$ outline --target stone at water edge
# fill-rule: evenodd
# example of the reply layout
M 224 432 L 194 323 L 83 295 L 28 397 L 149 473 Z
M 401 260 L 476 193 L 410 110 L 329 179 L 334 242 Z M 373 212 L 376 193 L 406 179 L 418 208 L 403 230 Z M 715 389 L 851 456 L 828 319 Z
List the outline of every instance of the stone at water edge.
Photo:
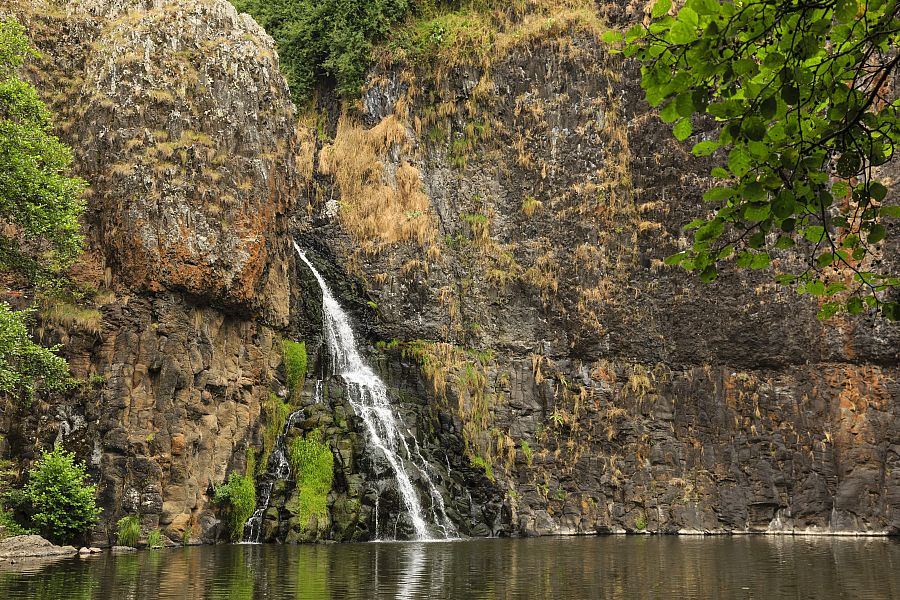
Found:
M 72 556 L 78 553 L 77 549 L 72 546 L 57 546 L 39 535 L 22 535 L 6 538 L 0 542 L 0 559 L 63 556 Z

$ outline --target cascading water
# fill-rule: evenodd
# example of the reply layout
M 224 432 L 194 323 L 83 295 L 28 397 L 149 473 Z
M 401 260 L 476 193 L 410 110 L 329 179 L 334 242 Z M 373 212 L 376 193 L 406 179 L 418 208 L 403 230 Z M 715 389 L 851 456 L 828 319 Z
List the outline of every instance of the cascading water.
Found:
M 259 486 L 257 496 L 257 505 L 255 511 L 244 525 L 244 542 L 259 543 L 261 538 L 263 517 L 270 504 L 272 490 L 276 481 L 289 479 L 291 475 L 291 467 L 287 459 L 284 442 L 288 431 L 292 428 L 297 417 L 303 413 L 302 408 L 290 414 L 287 418 L 283 429 L 276 441 L 268 460 L 264 483 Z
M 390 405 L 386 385 L 365 362 L 359 352 L 349 318 L 334 297 L 320 274 L 295 242 L 294 246 L 298 255 L 315 276 L 322 293 L 325 336 L 334 374 L 340 375 L 344 380 L 350 404 L 364 422 L 369 442 L 389 464 L 394 474 L 398 490 L 406 508 L 417 539 L 450 538 L 459 535 L 446 513 L 442 497 L 429 473 L 430 467 L 419 452 L 417 440 L 413 453 L 401 431 L 402 422 Z M 407 467 L 415 468 L 430 498 L 428 521 Z M 410 430 L 404 426 L 408 435 L 414 440 Z

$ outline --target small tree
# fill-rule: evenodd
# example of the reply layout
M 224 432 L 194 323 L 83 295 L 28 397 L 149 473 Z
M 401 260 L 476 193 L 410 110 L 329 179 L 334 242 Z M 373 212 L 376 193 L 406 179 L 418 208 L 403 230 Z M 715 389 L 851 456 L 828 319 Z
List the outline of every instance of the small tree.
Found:
M 32 522 L 47 537 L 55 542 L 70 542 L 90 528 L 96 521 L 101 510 L 96 504 L 95 498 L 96 486 L 87 484 L 85 464 L 75 461 L 74 453 L 68 452 L 61 448 L 55 448 L 49 452 L 44 451 L 41 458 L 29 472 L 29 481 L 25 489 L 25 494 L 32 507 Z

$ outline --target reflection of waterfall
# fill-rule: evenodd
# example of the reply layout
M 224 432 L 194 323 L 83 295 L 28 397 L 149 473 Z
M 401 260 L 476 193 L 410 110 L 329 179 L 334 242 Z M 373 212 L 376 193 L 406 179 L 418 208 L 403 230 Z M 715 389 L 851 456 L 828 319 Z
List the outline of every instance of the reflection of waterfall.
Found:
M 325 335 L 332 362 L 332 372 L 342 375 L 350 404 L 365 424 L 369 442 L 388 463 L 395 476 L 397 487 L 415 532 L 415 539 L 444 538 L 456 536 L 457 532 L 446 514 L 443 500 L 429 472 L 431 468 L 421 455 L 415 441 L 415 451 L 411 451 L 403 432 L 415 439 L 401 421 L 389 402 L 386 385 L 365 362 L 359 352 L 349 319 L 330 291 L 324 280 L 296 243 L 295 248 L 302 261 L 309 267 L 319 284 L 322 292 Z M 408 467 L 414 468 L 430 499 L 427 517 L 413 483 Z

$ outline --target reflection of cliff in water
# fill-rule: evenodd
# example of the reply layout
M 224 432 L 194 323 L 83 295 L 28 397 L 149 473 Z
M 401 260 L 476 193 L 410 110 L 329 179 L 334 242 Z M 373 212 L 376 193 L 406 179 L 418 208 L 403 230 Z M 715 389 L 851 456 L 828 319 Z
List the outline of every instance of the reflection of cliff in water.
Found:
M 0 595 L 12 599 L 190 598 L 244 600 L 259 598 L 297 598 L 322 600 L 484 598 L 624 599 L 653 597 L 738 599 L 853 598 L 900 598 L 900 581 L 893 575 L 900 556 L 900 543 L 880 538 L 773 537 L 769 536 L 710 537 L 604 536 L 596 537 L 466 541 L 312 545 L 233 545 L 169 549 L 116 556 L 105 554 L 89 559 L 72 559 L 22 573 L 0 572 Z

